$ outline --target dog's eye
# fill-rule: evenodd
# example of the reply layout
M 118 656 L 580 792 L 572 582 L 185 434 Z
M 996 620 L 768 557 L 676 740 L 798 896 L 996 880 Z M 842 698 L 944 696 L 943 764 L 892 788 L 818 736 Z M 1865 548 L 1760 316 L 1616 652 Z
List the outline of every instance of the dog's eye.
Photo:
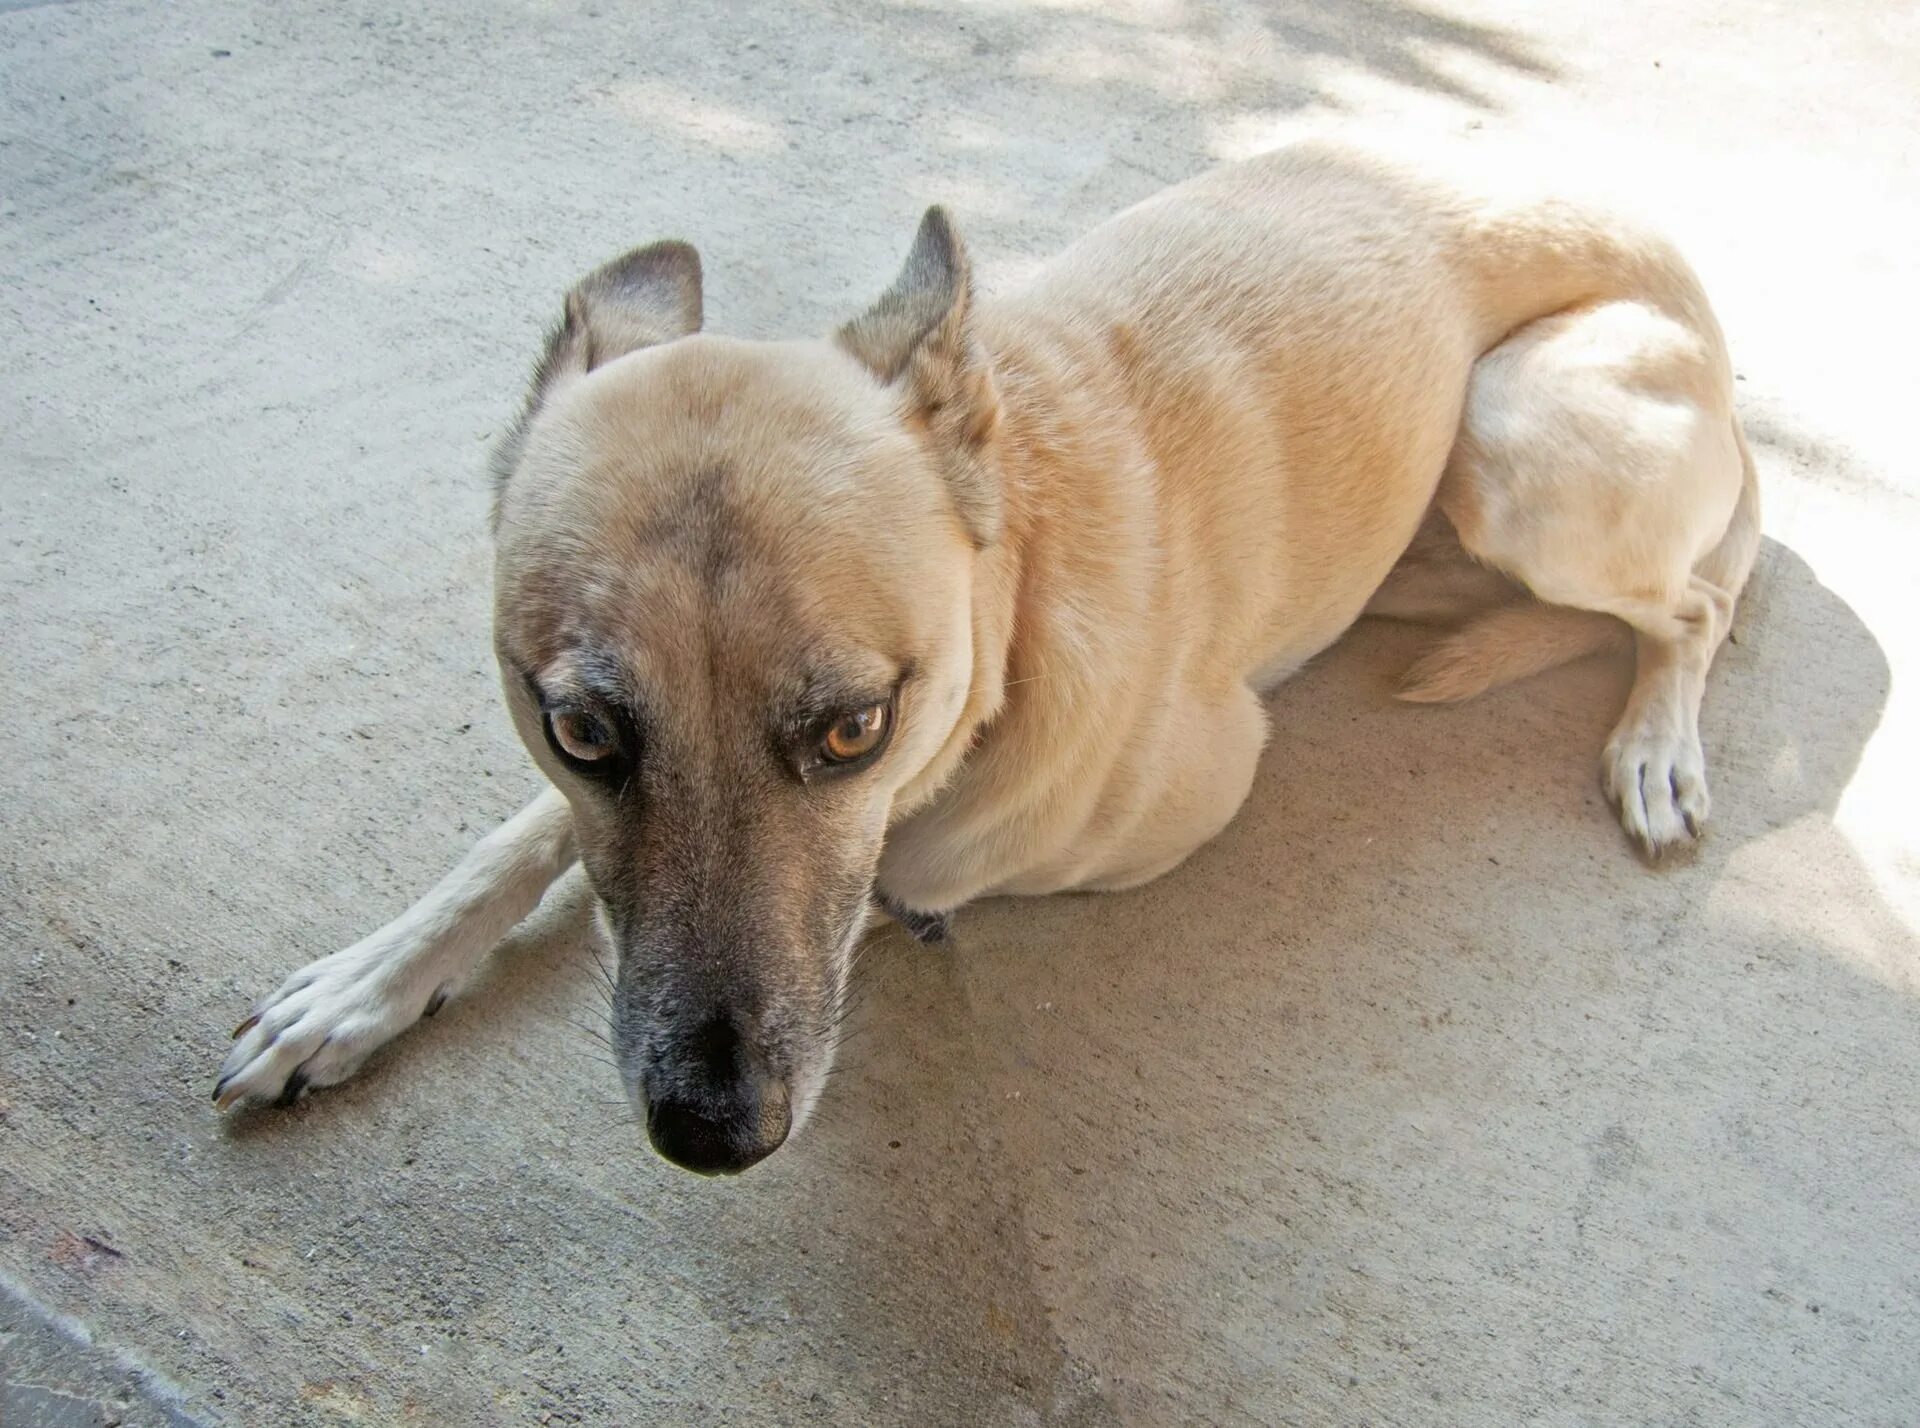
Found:
M 822 741 L 821 751 L 824 758 L 831 763 L 848 763 L 870 754 L 880 746 L 888 731 L 890 716 L 890 704 L 883 702 L 841 716 L 827 731 Z
M 616 751 L 615 737 L 611 726 L 597 715 L 581 710 L 554 710 L 547 715 L 547 724 L 550 737 L 559 752 L 578 763 L 591 764 L 610 759 Z

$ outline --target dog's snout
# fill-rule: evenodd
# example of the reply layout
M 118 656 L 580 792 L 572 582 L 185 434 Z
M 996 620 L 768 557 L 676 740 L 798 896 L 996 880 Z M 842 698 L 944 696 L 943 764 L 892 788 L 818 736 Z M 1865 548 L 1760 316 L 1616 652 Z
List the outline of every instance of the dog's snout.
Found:
M 660 1155 L 685 1169 L 708 1175 L 739 1173 L 765 1158 L 784 1143 L 792 1124 L 790 1096 L 786 1082 L 772 1071 L 729 1017 L 715 1015 L 687 1038 L 680 1064 L 649 1077 L 647 1127 L 651 1142 Z

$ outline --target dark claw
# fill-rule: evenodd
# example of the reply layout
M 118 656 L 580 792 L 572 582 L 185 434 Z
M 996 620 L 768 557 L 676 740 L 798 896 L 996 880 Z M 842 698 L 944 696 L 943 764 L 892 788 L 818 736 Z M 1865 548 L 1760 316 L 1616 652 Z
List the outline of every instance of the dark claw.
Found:
M 448 997 L 447 991 L 443 988 L 434 992 L 424 1008 L 423 1017 L 434 1017 L 444 1005 Z
M 217 1105 L 231 1077 L 223 1075 L 217 1082 L 212 1094 L 212 1101 Z
M 303 1071 L 297 1069 L 290 1075 L 281 1095 L 277 1098 L 276 1105 L 280 1107 L 289 1107 L 294 1105 L 307 1083 L 307 1077 Z
M 256 1012 L 251 1014 L 236 1027 L 232 1039 L 237 1040 L 249 1030 L 257 1024 L 260 1018 L 260 1014 Z
M 920 912 L 905 907 L 883 896 L 881 903 L 883 909 L 920 943 L 927 945 L 945 942 L 952 935 L 952 914 Z

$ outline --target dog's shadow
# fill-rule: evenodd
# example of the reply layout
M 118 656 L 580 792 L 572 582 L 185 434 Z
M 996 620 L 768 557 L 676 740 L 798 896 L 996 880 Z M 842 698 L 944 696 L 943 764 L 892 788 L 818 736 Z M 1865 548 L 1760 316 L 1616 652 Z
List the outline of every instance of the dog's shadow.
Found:
M 1765 1093 L 1781 1045 L 1870 1062 L 1916 1040 L 1915 1005 L 1859 970 L 1845 949 L 1862 938 L 1913 945 L 1830 817 L 1885 703 L 1889 669 L 1866 626 L 1791 551 L 1769 542 L 1709 691 L 1705 727 L 1716 806 L 1712 835 L 1690 861 L 1649 871 L 1631 852 L 1597 789 L 1597 753 L 1625 692 L 1627 669 L 1596 660 L 1448 709 L 1394 704 L 1391 683 L 1428 634 L 1368 624 L 1270 701 L 1274 732 L 1249 803 L 1229 830 L 1169 877 L 1133 894 L 992 902 L 963 911 L 953 944 L 925 949 L 889 929 L 864 948 L 854 1029 L 814 1120 L 789 1148 L 736 1182 L 700 1182 L 651 1159 L 598 1039 L 605 997 L 584 883 L 570 878 L 428 1033 L 405 1038 L 355 1082 L 303 1105 L 300 1118 L 352 1124 L 426 1073 L 439 1114 L 540 1097 L 529 1135 L 620 1212 L 599 1225 L 595 1253 L 681 1268 L 664 1288 L 719 1324 L 777 1300 L 806 1344 L 851 1344 L 874 1371 L 845 1378 L 785 1371 L 847 1398 L 817 1413 L 865 1412 L 877 1373 L 893 1386 L 897 1422 L 1176 1421 L 1201 1402 L 1339 1418 L 1352 1384 L 1290 1373 L 1308 1341 L 1333 1333 L 1342 1363 L 1443 1393 L 1495 1373 L 1483 1327 L 1514 1312 L 1500 1296 L 1541 1267 L 1587 1275 L 1607 1313 L 1640 1313 L 1652 1337 L 1671 1310 L 1617 1243 L 1643 1244 L 1642 1217 L 1739 1223 L 1745 1207 L 1700 1187 L 1738 1182 L 1742 1155 L 1794 1155 L 1804 1112 L 1773 1121 Z M 1792 905 L 1841 901 L 1848 925 L 1814 932 Z
M 1300 1344 L 1330 1332 L 1353 1340 L 1339 1357 L 1451 1387 L 1475 1381 L 1503 1278 L 1555 1255 L 1577 1260 L 1597 1233 L 1636 1236 L 1633 1214 L 1742 1216 L 1696 1187 L 1690 1155 L 1734 1156 L 1725 1138 L 1777 1135 L 1760 1092 L 1784 1042 L 1871 1060 L 1915 1039 L 1914 1005 L 1867 976 L 1784 912 L 1814 896 L 1846 898 L 1862 936 L 1911 940 L 1829 818 L 1886 701 L 1889 669 L 1868 629 L 1790 550 L 1768 543 L 1738 630 L 1713 675 L 1705 724 L 1717 806 L 1712 836 L 1688 863 L 1649 871 L 1630 851 L 1597 787 L 1597 753 L 1625 694 L 1627 668 L 1593 661 L 1449 710 L 1396 706 L 1387 691 L 1426 634 L 1367 626 L 1271 701 L 1274 735 L 1248 805 L 1230 830 L 1170 877 L 1132 895 L 1000 901 L 965 911 L 952 947 L 928 951 L 893 932 L 868 951 L 859 1037 L 814 1125 L 767 1189 L 769 1213 L 803 1180 L 811 1209 L 786 1231 L 813 1253 L 822 1304 L 864 1342 L 917 1364 L 913 1402 L 932 1416 L 998 1358 L 992 1380 L 1048 1420 L 1123 1416 L 1171 1422 L 1205 1401 L 1341 1413 L 1346 1384 L 1285 1385 Z M 1658 1299 L 1621 1263 L 1586 1269 L 1625 1304 Z M 1643 1302 L 1651 1338 L 1668 1306 Z M 1662 1122 L 1698 1118 L 1692 1137 Z

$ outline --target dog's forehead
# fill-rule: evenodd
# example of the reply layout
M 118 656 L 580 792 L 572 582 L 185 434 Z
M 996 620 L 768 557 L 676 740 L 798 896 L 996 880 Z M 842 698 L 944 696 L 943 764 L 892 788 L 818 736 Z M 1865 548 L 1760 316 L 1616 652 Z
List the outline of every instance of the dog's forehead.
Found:
M 625 558 L 671 544 L 702 543 L 716 560 L 757 541 L 830 543 L 859 535 L 861 519 L 922 520 L 936 515 L 946 498 L 918 441 L 901 425 L 889 396 L 840 351 L 821 342 L 757 343 L 698 336 L 623 356 L 569 385 L 540 411 L 502 497 L 498 533 L 503 553 L 514 559 L 549 548 L 600 545 Z
M 498 586 L 524 605 L 556 604 L 572 609 L 603 602 L 669 620 L 720 606 L 818 624 L 875 605 L 912 604 L 928 569 L 965 540 L 942 483 L 916 438 L 900 424 L 888 398 L 852 361 L 826 343 L 759 343 L 698 336 L 629 355 L 581 379 L 540 415 L 503 499 L 498 535 Z
M 852 484 L 864 465 L 900 452 L 890 399 L 844 354 L 825 342 L 754 342 L 698 335 L 657 347 L 641 349 L 596 369 L 557 395 L 534 428 L 528 464 L 534 477 L 579 487 L 581 494 L 631 510 L 679 502 L 688 483 L 704 481 L 714 468 L 728 468 L 737 482 L 756 481 L 768 502 L 785 495 L 828 494 Z
M 525 667 L 536 668 L 576 649 L 602 650 L 662 681 L 792 683 L 822 668 L 878 671 L 913 661 L 946 629 L 953 561 L 965 538 L 916 441 L 891 420 L 872 382 L 820 344 L 746 344 L 717 339 L 692 339 L 610 364 L 567 394 L 533 434 L 502 511 L 495 611 L 502 645 Z

